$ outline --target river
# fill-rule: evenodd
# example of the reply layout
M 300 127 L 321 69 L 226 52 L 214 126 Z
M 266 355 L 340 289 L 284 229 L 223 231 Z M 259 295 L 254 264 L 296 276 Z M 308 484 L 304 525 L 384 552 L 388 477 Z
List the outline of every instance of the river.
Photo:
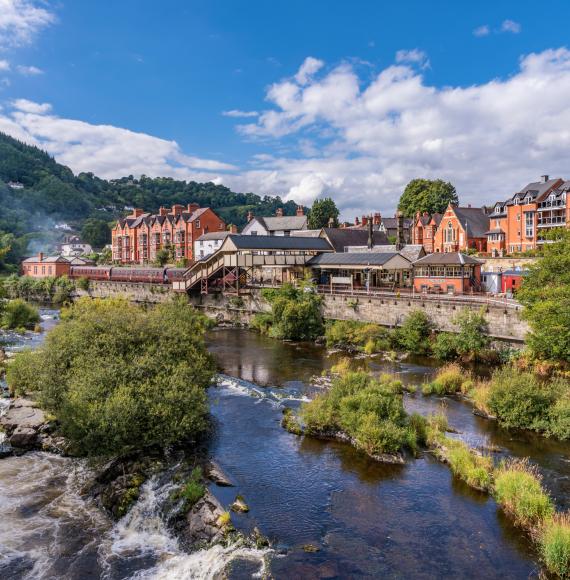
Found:
M 183 552 L 164 524 L 160 508 L 173 486 L 167 472 L 146 482 L 138 501 L 124 519 L 114 524 L 81 494 L 82 485 L 91 472 L 87 462 L 37 452 L 0 460 L 0 578 L 217 578 L 226 570 L 230 579 L 269 574 L 276 578 L 500 578 L 525 578 L 538 575 L 537 559 L 531 544 L 501 513 L 492 499 L 472 490 L 452 477 L 448 468 L 427 454 L 402 466 L 382 466 L 346 445 L 296 437 L 279 427 L 283 406 L 295 407 L 321 389 L 311 382 L 341 357 L 319 346 L 278 342 L 242 329 L 215 329 L 207 339 L 222 369 L 218 387 L 208 390 L 216 429 L 211 444 L 211 455 L 235 483 L 235 487 L 211 489 L 226 506 L 239 493 L 244 496 L 251 512 L 232 516 L 235 525 L 244 532 L 257 527 L 272 540 L 273 550 L 216 547 L 189 555 Z M 445 404 L 450 423 L 469 443 L 493 445 L 499 456 L 529 456 L 539 467 L 560 509 L 569 507 L 570 479 L 569 446 L 523 433 L 512 433 L 473 415 L 467 402 L 406 394 L 406 408 L 425 414 Z M 409 384 L 420 385 L 436 371 L 428 360 L 387 363 L 377 358 L 363 358 L 357 362 L 374 373 L 391 372 Z M 44 311 L 47 326 L 55 314 Z M 304 551 L 306 545 L 314 546 L 315 552 Z

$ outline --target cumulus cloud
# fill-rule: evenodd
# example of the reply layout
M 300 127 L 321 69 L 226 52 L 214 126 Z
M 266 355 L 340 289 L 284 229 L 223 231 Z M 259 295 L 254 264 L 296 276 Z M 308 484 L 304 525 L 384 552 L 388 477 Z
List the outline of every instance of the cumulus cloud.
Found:
M 38 32 L 55 21 L 55 16 L 48 8 L 46 2 L 40 2 L 33 0 L 0 0 L 0 46 L 2 48 L 26 45 L 33 41 Z
M 10 65 L 9 61 L 1 59 L 0 60 L 0 71 L 9 71 L 10 69 Z
M 213 180 L 219 178 L 218 172 L 236 170 L 235 166 L 215 160 L 186 155 L 175 142 L 109 125 L 95 125 L 77 120 L 61 118 L 51 113 L 51 105 L 47 103 L 36 103 L 22 98 L 10 103 L 10 110 L 0 112 L 0 130 L 26 142 L 41 147 L 56 157 L 58 161 L 69 166 L 76 172 L 91 171 L 103 177 L 111 178 L 129 174 L 159 176 L 170 176 L 185 179 Z
M 381 71 L 370 81 L 359 77 L 354 66 L 343 63 L 317 80 L 313 79 L 303 86 L 291 79 L 285 79 L 269 88 L 265 97 L 273 106 L 261 113 L 256 123 L 238 126 L 239 132 L 279 143 L 286 137 L 289 143 L 295 138 L 300 144 L 308 137 L 319 140 L 320 155 L 309 158 L 296 156 L 264 156 L 251 170 L 232 178 L 250 189 L 304 195 L 304 202 L 325 192 L 333 196 L 346 214 L 356 208 L 367 211 L 393 209 L 406 182 L 415 177 L 439 177 L 450 180 L 456 185 L 463 201 L 480 204 L 507 197 L 523 185 L 544 173 L 567 176 L 569 170 L 567 153 L 570 142 L 570 103 L 566 97 L 570 88 L 570 50 L 562 48 L 527 55 L 520 60 L 519 70 L 506 78 L 467 87 L 435 87 L 426 83 L 422 71 L 400 62 Z
M 490 27 L 487 25 L 481 25 L 473 30 L 473 35 L 477 37 L 481 37 L 488 36 L 490 33 Z
M 428 68 L 430 65 L 429 59 L 427 57 L 426 53 L 416 48 L 411 50 L 401 50 L 397 51 L 396 56 L 396 63 L 407 63 L 416 64 L 423 68 Z
M 18 65 L 17 70 L 21 75 L 26 76 L 34 76 L 43 74 L 43 70 L 37 67 L 33 66 Z
M 501 28 L 501 32 L 509 32 L 515 34 L 516 34 L 520 33 L 521 29 L 521 25 L 513 20 L 507 19 L 502 22 Z
M 308 83 L 314 74 L 320 70 L 324 66 L 324 62 L 318 59 L 309 56 L 305 60 L 299 69 L 295 77 L 295 79 L 300 85 L 304 85 Z
M 236 109 L 232 109 L 234 110 L 223 111 L 222 114 L 224 116 L 236 118 L 241 118 L 256 117 L 260 114 L 256 111 L 244 111 Z

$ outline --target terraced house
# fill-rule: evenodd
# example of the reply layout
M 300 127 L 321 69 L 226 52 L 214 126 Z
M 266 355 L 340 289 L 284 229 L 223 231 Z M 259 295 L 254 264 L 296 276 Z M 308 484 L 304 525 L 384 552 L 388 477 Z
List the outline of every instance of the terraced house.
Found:
M 130 215 L 117 221 L 112 231 L 112 253 L 113 261 L 125 264 L 134 263 L 140 264 L 154 261 L 157 257 L 157 253 L 162 249 L 166 249 L 172 252 L 176 260 L 184 260 L 191 263 L 194 259 L 194 242 L 201 236 L 208 233 L 225 231 L 227 224 L 210 208 L 201 208 L 196 204 L 183 205 L 177 204 L 170 209 L 161 207 L 158 214 L 145 213 L 142 209 L 134 209 Z
M 568 193 L 570 189 L 570 181 L 565 181 L 560 178 L 550 179 L 548 175 L 543 175 L 540 180 L 529 184 L 506 201 L 497 202 L 489 215 L 490 227 L 487 233 L 487 250 L 493 255 L 501 255 L 527 251 L 535 249 L 544 242 L 546 232 L 557 227 L 564 227 L 570 225 L 570 214 L 567 202 Z

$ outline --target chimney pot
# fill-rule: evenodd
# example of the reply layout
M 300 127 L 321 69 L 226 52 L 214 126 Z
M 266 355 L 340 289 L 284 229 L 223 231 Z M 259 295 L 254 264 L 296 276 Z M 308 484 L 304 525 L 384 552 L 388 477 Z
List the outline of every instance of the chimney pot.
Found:
M 545 183 L 549 180 L 549 175 L 542 175 L 541 178 L 542 182 Z
M 162 216 L 166 216 L 168 213 L 168 209 L 164 207 L 160 207 L 159 211 L 159 215 Z
M 368 219 L 370 219 L 366 216 L 362 216 L 362 225 L 365 226 L 368 224 Z
M 252 211 L 248 211 L 246 216 L 247 222 L 250 222 L 254 217 L 254 215 Z
M 188 213 L 192 214 L 193 213 L 200 207 L 198 203 L 189 203 L 187 207 Z
M 304 216 L 304 210 L 303 206 L 299 205 L 300 206 L 297 206 L 296 214 L 299 218 L 300 217 Z
M 357 216 L 355 219 L 355 225 L 357 225 L 357 227 L 360 223 L 359 219 Z
M 282 217 L 283 215 L 283 208 L 277 208 L 275 216 L 276 215 L 278 217 Z
M 375 214 L 374 212 L 374 217 L 373 221 L 374 225 L 380 225 L 381 221 L 381 214 L 380 212 L 376 212 Z
M 38 255 L 38 261 L 41 262 L 43 261 L 44 257 L 44 256 L 43 252 L 39 252 Z

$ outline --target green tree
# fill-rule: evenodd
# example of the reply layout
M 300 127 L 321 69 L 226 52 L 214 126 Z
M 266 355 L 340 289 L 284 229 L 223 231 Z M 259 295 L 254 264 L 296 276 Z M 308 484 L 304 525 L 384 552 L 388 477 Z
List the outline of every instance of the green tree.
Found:
M 561 227 L 560 231 L 551 233 L 552 243 L 543 244 L 543 257 L 529 267 L 528 274 L 523 279 L 523 283 L 516 297 L 524 306 L 523 316 L 528 320 L 531 329 L 526 342 L 531 352 L 538 358 L 570 362 L 570 231 Z
M 333 227 L 338 227 L 338 221 L 339 211 L 334 201 L 330 198 L 324 198 L 315 200 L 310 210 L 308 218 L 308 225 L 309 229 L 319 229 L 328 226 L 331 218 L 333 219 Z
M 405 217 L 412 218 L 418 213 L 428 212 L 430 215 L 434 213 L 443 213 L 449 204 L 457 204 L 459 200 L 455 188 L 450 182 L 446 182 L 440 179 L 435 180 L 423 179 L 418 178 L 409 182 L 399 200 L 398 209 L 403 213 Z
M 81 236 L 82 240 L 89 244 L 94 248 L 102 248 L 111 241 L 111 231 L 108 223 L 102 220 L 94 218 L 90 218 L 85 221 L 81 231 Z
M 7 379 L 11 389 L 35 391 L 42 406 L 56 417 L 76 453 L 88 455 L 109 455 L 153 445 L 165 446 L 195 436 L 206 428 L 208 408 L 205 390 L 213 377 L 215 365 L 204 344 L 204 333 L 209 324 L 206 318 L 191 308 L 183 300 L 165 303 L 148 310 L 119 299 L 95 300 L 83 299 L 62 312 L 62 321 L 48 335 L 44 344 L 34 356 L 28 356 L 9 367 Z

